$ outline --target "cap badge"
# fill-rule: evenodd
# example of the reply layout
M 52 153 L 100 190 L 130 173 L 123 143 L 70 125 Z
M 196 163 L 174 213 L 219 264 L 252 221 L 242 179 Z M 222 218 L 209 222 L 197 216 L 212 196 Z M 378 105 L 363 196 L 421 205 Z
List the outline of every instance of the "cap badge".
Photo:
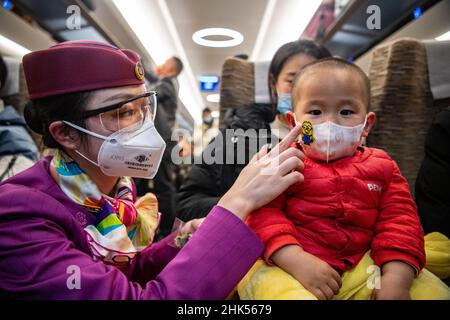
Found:
M 144 78 L 144 70 L 142 66 L 141 61 L 140 61 L 136 63 L 135 68 L 135 74 L 137 79 L 139 80 L 143 80 Z

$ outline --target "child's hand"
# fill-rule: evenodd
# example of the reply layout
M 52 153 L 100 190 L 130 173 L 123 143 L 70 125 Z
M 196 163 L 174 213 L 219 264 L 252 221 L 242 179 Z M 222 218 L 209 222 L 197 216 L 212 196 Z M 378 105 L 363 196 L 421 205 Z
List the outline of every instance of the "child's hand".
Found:
M 299 262 L 302 266 L 301 268 L 297 269 L 293 276 L 308 290 L 312 293 L 320 300 L 330 300 L 338 293 L 341 286 L 341 277 L 335 270 L 322 260 L 304 251 Z
M 381 276 L 381 285 L 380 289 L 376 289 L 373 291 L 371 299 L 374 300 L 411 300 L 409 290 L 410 289 L 400 285 L 395 280 L 388 276 Z
M 375 289 L 372 295 L 372 299 L 377 300 L 409 300 L 411 299 L 409 291 L 410 291 L 411 285 L 414 278 L 415 271 L 412 267 L 405 263 L 398 261 L 387 262 L 383 267 L 383 274 L 381 278 L 380 289 Z
M 291 245 L 282 248 L 272 255 L 272 260 L 284 270 L 292 275 L 296 279 L 309 291 L 313 294 L 320 300 L 330 300 L 338 293 L 342 283 L 340 275 L 331 267 L 327 263 L 316 257 L 304 251 L 298 246 Z

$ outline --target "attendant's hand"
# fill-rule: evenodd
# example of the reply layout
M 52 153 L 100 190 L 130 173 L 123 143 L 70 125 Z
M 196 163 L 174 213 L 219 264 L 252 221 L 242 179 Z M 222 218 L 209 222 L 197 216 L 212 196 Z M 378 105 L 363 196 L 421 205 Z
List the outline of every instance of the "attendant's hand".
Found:
M 278 144 L 269 153 L 266 145 L 257 153 L 246 167 L 241 172 L 234 184 L 228 191 L 219 201 L 218 205 L 227 209 L 243 220 L 244 220 L 249 213 L 263 206 L 273 200 L 293 184 L 304 181 L 302 172 L 304 167 L 303 161 L 305 156 L 301 151 L 291 146 L 298 136 L 302 127 L 298 125 Z
M 205 218 L 202 218 L 198 219 L 194 219 L 189 221 L 184 224 L 180 231 L 180 234 L 189 234 L 187 233 L 193 234 L 200 226 L 203 222 Z

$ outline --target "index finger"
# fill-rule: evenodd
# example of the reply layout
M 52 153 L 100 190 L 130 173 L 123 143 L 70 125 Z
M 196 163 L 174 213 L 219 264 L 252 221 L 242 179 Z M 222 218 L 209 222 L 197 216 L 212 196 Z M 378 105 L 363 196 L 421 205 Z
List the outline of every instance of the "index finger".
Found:
M 301 129 L 301 125 L 297 124 L 289 133 L 286 137 L 271 150 L 270 154 L 278 154 L 288 149 L 296 140 L 300 133 Z
M 250 164 L 255 162 L 260 159 L 268 153 L 269 146 L 270 145 L 266 144 L 253 156 L 249 163 Z

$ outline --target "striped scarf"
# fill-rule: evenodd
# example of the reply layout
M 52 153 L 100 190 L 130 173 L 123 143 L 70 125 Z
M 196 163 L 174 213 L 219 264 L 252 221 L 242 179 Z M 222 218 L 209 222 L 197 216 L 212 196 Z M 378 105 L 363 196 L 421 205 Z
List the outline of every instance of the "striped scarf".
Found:
M 160 221 L 160 216 L 157 199 L 153 194 L 149 193 L 142 197 L 136 202 L 134 200 L 132 179 L 128 177 L 120 177 L 112 192 L 113 196 L 109 196 L 101 193 L 97 186 L 68 155 L 58 151 L 52 160 L 50 166 L 50 173 L 62 190 L 69 198 L 89 211 L 95 214 L 96 218 L 95 223 L 85 227 L 86 235 L 94 260 L 100 259 L 106 263 L 116 265 L 123 265 L 131 263 L 137 252 L 151 244 Z

